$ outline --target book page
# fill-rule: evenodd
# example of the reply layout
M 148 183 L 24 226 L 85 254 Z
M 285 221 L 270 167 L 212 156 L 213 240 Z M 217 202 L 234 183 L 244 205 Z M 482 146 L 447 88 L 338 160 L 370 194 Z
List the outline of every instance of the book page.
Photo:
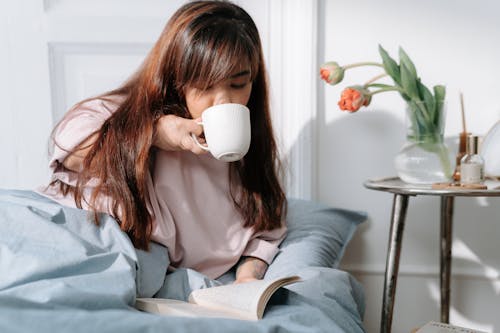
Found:
M 296 282 L 300 281 L 300 276 L 291 276 L 288 277 L 272 280 L 272 283 L 269 285 L 261 296 L 258 302 L 258 308 L 257 310 L 258 318 L 262 318 L 266 306 L 271 297 L 277 290 L 283 286 Z
M 139 310 L 158 314 L 175 316 L 198 317 L 219 317 L 241 319 L 245 319 L 247 318 L 242 318 L 236 314 L 231 312 L 230 313 L 223 311 L 205 307 L 199 305 L 177 300 L 170 299 L 148 298 L 139 298 L 136 300 L 135 307 Z
M 192 292 L 189 298 L 190 302 L 203 306 L 238 313 L 242 315 L 246 314 L 253 319 L 261 319 L 264 310 L 265 304 L 275 290 L 284 285 L 299 280 L 299 277 L 290 277 L 271 280 L 260 280 L 244 283 L 227 285 L 203 289 L 196 290 Z

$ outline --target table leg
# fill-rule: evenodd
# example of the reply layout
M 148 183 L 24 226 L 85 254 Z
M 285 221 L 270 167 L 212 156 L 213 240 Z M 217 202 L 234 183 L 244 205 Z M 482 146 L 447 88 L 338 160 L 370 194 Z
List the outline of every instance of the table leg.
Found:
M 408 203 L 408 195 L 398 194 L 394 195 L 391 218 L 391 222 L 385 273 L 381 323 L 381 333 L 390 333 L 391 329 L 394 303 L 394 298 L 396 289 L 396 285 L 399 266 L 402 238 Z
M 452 225 L 454 202 L 454 196 L 443 196 L 441 199 L 441 217 L 440 221 L 441 225 L 440 240 L 440 281 L 441 303 L 441 322 L 445 323 L 449 323 L 450 292 L 451 261 L 452 259 Z

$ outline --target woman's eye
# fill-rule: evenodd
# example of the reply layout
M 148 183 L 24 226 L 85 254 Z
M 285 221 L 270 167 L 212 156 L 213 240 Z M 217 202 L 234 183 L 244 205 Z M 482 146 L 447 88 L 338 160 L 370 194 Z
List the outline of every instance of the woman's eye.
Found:
M 243 83 L 231 83 L 231 88 L 238 89 L 242 89 L 246 87 L 249 83 L 250 82 L 247 82 Z

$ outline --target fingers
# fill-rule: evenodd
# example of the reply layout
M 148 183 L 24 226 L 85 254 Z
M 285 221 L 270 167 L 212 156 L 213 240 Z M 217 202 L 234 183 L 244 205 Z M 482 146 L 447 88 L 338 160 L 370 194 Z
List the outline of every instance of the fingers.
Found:
M 166 115 L 161 117 L 157 124 L 156 133 L 158 138 L 155 139 L 155 145 L 163 150 L 172 151 L 180 151 L 178 150 L 190 151 L 199 155 L 207 152 L 197 145 L 192 136 L 194 134 L 200 144 L 204 144 L 205 140 L 199 137 L 203 134 L 203 127 L 199 123 L 202 119 L 187 119 L 172 115 Z
M 203 132 L 203 126 L 200 124 L 198 123 L 201 123 L 201 118 L 196 118 L 198 119 L 191 120 L 187 120 L 187 124 L 186 125 L 188 128 L 189 132 L 193 133 L 195 136 L 199 137 Z
M 201 138 L 196 137 L 194 138 L 190 135 L 186 136 L 184 136 L 181 140 L 180 146 L 181 150 L 190 151 L 193 153 L 198 155 L 206 153 L 207 151 L 198 146 L 194 140 L 197 139 L 200 144 L 203 145 L 205 144 L 205 140 Z
M 186 120 L 186 127 L 189 132 L 189 137 L 183 139 L 182 145 L 184 150 L 188 150 L 196 154 L 203 154 L 207 152 L 207 151 L 203 149 L 196 144 L 195 140 L 197 140 L 200 145 L 205 145 L 206 142 L 205 139 L 200 137 L 203 132 L 203 127 L 199 124 L 202 119 L 198 118 L 193 120 Z M 191 134 L 194 134 L 194 139 L 193 137 Z

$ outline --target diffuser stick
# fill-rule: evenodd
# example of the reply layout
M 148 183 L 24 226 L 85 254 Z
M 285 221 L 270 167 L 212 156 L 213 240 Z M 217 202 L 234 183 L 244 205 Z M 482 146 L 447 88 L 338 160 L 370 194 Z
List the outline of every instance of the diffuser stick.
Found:
M 460 133 L 459 140 L 459 147 L 458 152 L 456 158 L 456 164 L 455 171 L 453 175 L 453 179 L 456 183 L 460 181 L 460 166 L 462 157 L 466 154 L 466 142 L 468 134 L 467 132 L 465 114 L 464 101 L 462 92 L 460 92 L 460 99 L 462 119 L 462 132 Z
M 462 124 L 462 132 L 463 132 L 465 136 L 467 132 L 466 127 L 466 121 L 465 116 L 464 103 L 463 94 L 464 93 L 460 92 L 460 100 L 461 106 Z

